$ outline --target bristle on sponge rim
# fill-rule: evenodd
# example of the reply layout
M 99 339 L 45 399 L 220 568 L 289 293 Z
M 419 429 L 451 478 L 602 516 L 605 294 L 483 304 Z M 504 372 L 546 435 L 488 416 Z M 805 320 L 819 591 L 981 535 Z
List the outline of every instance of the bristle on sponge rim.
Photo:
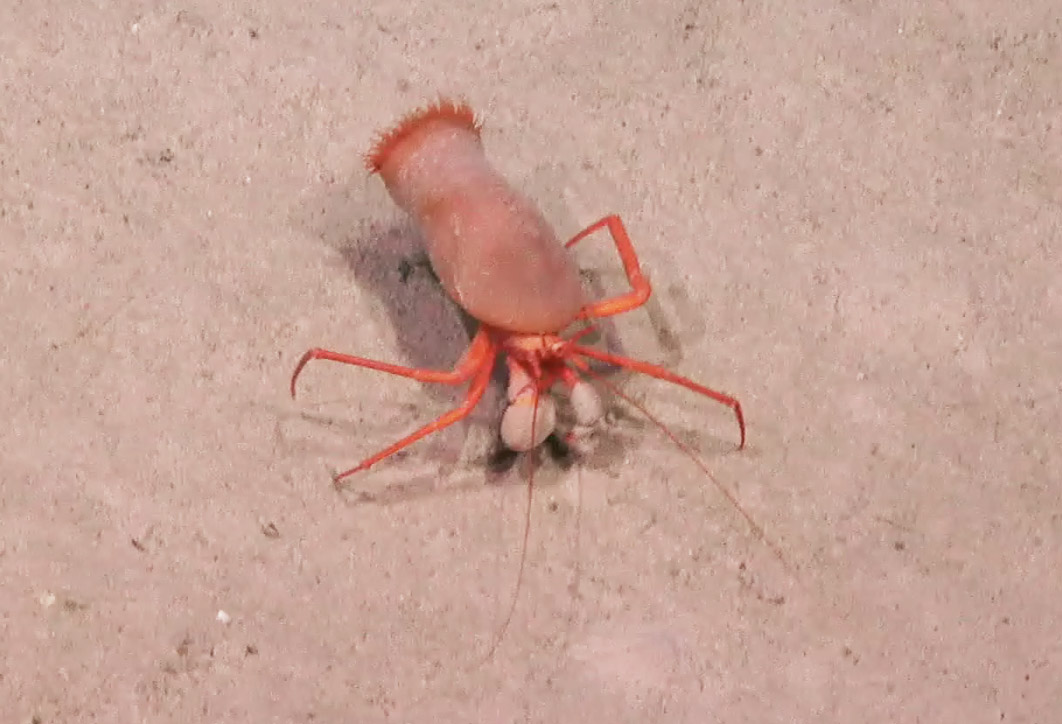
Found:
M 390 130 L 379 133 L 370 151 L 365 157 L 365 165 L 371 173 L 378 172 L 387 157 L 394 147 L 410 136 L 425 123 L 438 120 L 449 121 L 456 125 L 465 127 L 479 135 L 482 124 L 468 103 L 442 98 L 432 104 L 415 110 L 402 117 Z

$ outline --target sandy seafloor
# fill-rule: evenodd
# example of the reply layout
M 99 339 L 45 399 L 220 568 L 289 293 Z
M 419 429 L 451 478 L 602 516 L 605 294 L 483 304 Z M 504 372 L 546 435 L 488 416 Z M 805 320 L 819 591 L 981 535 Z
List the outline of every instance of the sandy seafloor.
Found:
M 1062 451 L 1059 441 L 1062 356 L 1062 15 L 1057 2 L 408 3 L 62 2 L 5 2 L 0 10 L 0 391 L 5 421 L 0 437 L 0 709 L 6 722 L 1055 722 L 1062 707 Z M 497 425 L 497 390 L 473 418 L 354 480 L 355 490 L 338 495 L 328 477 L 452 406 L 455 392 L 321 362 L 307 369 L 296 402 L 285 391 L 293 364 L 315 345 L 408 364 L 447 368 L 461 355 L 467 331 L 422 264 L 417 239 L 360 159 L 377 129 L 439 93 L 466 97 L 483 116 L 486 149 L 499 168 L 537 200 L 563 237 L 611 211 L 623 216 L 656 289 L 650 306 L 616 321 L 618 348 L 739 396 L 749 416 L 749 448 L 735 452 L 736 429 L 727 411 L 681 390 L 626 374 L 612 378 L 694 447 L 784 553 L 786 568 L 695 465 L 636 414 L 619 414 L 569 470 L 544 459 L 537 469 L 525 574 L 511 622 L 491 660 L 482 661 L 507 609 L 518 570 L 526 495 L 522 468 L 489 476 L 483 463 Z M 597 292 L 620 289 L 620 266 L 602 237 L 577 254 Z

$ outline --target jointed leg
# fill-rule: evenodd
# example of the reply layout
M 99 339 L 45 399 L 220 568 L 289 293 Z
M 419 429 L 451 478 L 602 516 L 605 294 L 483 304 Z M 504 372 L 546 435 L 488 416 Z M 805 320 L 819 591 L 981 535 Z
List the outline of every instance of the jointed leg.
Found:
M 468 416 L 480 401 L 488 385 L 492 373 L 495 355 L 493 354 L 481 359 L 478 368 L 473 370 L 475 376 L 463 402 L 458 407 L 443 415 L 436 420 L 361 462 L 356 466 L 335 476 L 335 482 L 368 468 L 405 447 Z
M 679 385 L 710 398 L 731 408 L 736 415 L 740 430 L 740 442 L 739 449 L 744 447 L 746 436 L 744 417 L 740 403 L 736 398 L 721 392 L 708 388 L 656 365 L 625 357 L 608 353 L 594 348 L 573 344 L 569 348 L 572 353 L 636 371 L 659 379 Z
M 626 275 L 633 291 L 613 298 L 586 305 L 581 311 L 578 318 L 595 318 L 609 316 L 625 312 L 643 305 L 650 297 L 651 287 L 649 282 L 642 273 L 637 256 L 626 230 L 619 216 L 610 215 L 592 224 L 568 241 L 565 246 L 569 248 L 602 227 L 607 227 L 623 264 Z
M 466 381 L 474 375 L 488 356 L 492 362 L 496 354 L 495 346 L 486 329 L 481 328 L 474 337 L 466 351 L 452 371 L 443 371 L 406 367 L 317 348 L 307 351 L 297 365 L 293 373 L 290 384 L 291 395 L 295 398 L 295 387 L 298 376 L 309 361 L 317 359 L 323 359 L 371 369 L 391 374 L 410 378 L 423 382 L 457 385 Z
M 357 472 L 364 470 L 409 445 L 466 417 L 482 398 L 490 379 L 497 353 L 497 346 L 486 329 L 480 328 L 469 347 L 452 371 L 430 370 L 400 366 L 317 348 L 309 350 L 298 363 L 291 379 L 291 393 L 294 398 L 297 378 L 307 363 L 315 359 L 324 359 L 380 371 L 421 381 L 454 385 L 460 384 L 472 378 L 472 383 L 461 405 L 408 436 L 366 459 L 353 468 L 341 473 L 334 478 L 336 482 Z

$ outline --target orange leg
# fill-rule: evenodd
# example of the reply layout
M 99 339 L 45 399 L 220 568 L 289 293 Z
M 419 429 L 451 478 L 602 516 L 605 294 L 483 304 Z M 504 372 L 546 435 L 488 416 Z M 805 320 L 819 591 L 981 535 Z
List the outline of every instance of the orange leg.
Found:
M 731 408 L 736 415 L 740 430 L 740 450 L 745 444 L 746 434 L 744 418 L 740 402 L 730 395 L 708 388 L 656 365 L 598 350 L 594 348 L 571 343 L 568 348 L 572 354 L 587 357 L 632 370 L 669 382 L 679 385 L 712 399 Z
M 472 382 L 462 403 L 436 420 L 366 459 L 354 467 L 335 476 L 336 482 L 355 473 L 362 471 L 413 443 L 466 417 L 478 404 L 488 385 L 497 353 L 497 346 L 486 329 L 481 328 L 460 360 L 452 371 L 442 371 L 405 367 L 316 348 L 309 350 L 298 363 L 291 379 L 291 393 L 294 398 L 296 381 L 303 368 L 310 360 L 324 359 L 376 370 L 425 382 L 455 385 L 463 383 L 471 378 Z
M 566 248 L 570 248 L 584 238 L 603 227 L 607 227 L 619 254 L 632 291 L 614 298 L 600 301 L 588 305 L 580 311 L 578 318 L 583 319 L 597 318 L 615 315 L 634 309 L 644 304 L 650 297 L 651 287 L 649 282 L 642 273 L 638 259 L 628 234 L 619 216 L 610 215 L 594 223 L 579 233 L 566 243 Z
M 290 384 L 290 391 L 293 398 L 296 394 L 296 381 L 306 364 L 312 360 L 323 359 L 376 370 L 425 382 L 453 385 L 461 384 L 471 378 L 478 368 L 485 356 L 493 357 L 496 353 L 495 345 L 485 328 L 481 328 L 474 337 L 465 353 L 452 371 L 440 371 L 406 367 L 317 348 L 307 351 L 300 360 L 293 373 Z

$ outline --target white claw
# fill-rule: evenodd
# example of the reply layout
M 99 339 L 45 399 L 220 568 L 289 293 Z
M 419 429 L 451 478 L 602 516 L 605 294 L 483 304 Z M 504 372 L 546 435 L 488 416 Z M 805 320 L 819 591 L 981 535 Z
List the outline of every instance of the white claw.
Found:
M 573 385 L 570 394 L 570 398 L 576 422 L 580 425 L 589 426 L 597 422 L 604 414 L 604 406 L 598 392 L 590 383 L 580 380 Z
M 507 392 L 507 396 L 510 403 L 515 403 L 519 398 L 526 397 L 530 400 L 531 391 L 534 387 L 534 383 L 530 375 L 521 367 L 517 365 L 511 365 L 509 372 L 509 379 Z
M 501 438 L 505 445 L 514 451 L 523 452 L 533 449 L 542 443 L 554 431 L 556 424 L 556 406 L 554 400 L 549 395 L 538 395 L 536 408 L 534 394 L 523 394 L 515 398 L 505 411 L 501 423 Z M 533 434 L 532 438 L 532 421 L 534 417 Z

